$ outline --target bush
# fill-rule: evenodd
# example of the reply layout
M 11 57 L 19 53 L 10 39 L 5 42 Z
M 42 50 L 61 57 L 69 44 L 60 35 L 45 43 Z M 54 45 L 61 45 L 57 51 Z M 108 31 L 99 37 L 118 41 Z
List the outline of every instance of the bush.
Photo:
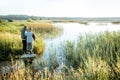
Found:
M 34 21 L 30 18 L 26 21 L 28 22 L 32 22 Z
M 14 20 L 9 19 L 8 22 L 13 22 Z
M 35 40 L 34 44 L 33 51 L 37 56 L 40 56 L 43 52 L 44 48 L 44 44 L 42 39 L 39 39 Z

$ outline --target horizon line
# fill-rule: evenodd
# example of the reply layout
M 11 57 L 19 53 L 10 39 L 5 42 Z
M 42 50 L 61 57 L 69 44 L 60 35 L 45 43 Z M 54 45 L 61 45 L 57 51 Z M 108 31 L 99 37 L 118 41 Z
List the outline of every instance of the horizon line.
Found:
M 39 17 L 48 17 L 61 18 L 120 18 L 120 15 L 119 17 L 117 16 L 113 16 L 107 17 L 109 16 L 97 17 L 86 17 L 80 16 L 82 17 L 78 16 L 80 17 L 74 16 L 46 16 L 34 15 L 22 14 L 0 14 L 0 16 L 28 16 L 32 17 L 30 16 Z

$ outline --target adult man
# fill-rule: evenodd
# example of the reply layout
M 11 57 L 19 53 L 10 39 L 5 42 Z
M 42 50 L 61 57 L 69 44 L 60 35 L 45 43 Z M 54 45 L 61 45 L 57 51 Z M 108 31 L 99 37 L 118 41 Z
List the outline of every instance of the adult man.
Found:
M 24 27 L 21 31 L 21 35 L 23 46 L 23 51 L 25 54 L 27 50 L 26 46 L 27 46 L 26 38 L 27 39 L 26 35 L 27 31 L 27 27 L 25 25 Z

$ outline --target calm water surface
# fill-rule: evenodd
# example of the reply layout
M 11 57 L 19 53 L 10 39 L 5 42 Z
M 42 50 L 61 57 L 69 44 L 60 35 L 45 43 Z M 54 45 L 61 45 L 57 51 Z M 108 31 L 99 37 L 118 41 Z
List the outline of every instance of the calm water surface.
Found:
M 57 62 L 60 64 L 62 64 L 64 62 L 65 58 L 64 51 L 62 47 L 60 46 L 65 44 L 63 43 L 66 41 L 71 41 L 76 42 L 78 37 L 80 36 L 78 35 L 83 35 L 91 33 L 89 34 L 96 34 L 100 32 L 111 31 L 109 32 L 116 31 L 120 31 L 120 25 L 114 25 L 110 23 L 88 23 L 88 25 L 81 24 L 77 23 L 54 23 L 53 25 L 57 26 L 58 27 L 62 27 L 63 29 L 63 33 L 62 35 L 57 37 L 54 39 L 46 39 L 44 40 L 45 44 L 45 49 L 43 53 L 42 57 L 48 60 L 49 60 L 49 55 L 53 53 L 55 53 L 55 54 L 57 58 Z

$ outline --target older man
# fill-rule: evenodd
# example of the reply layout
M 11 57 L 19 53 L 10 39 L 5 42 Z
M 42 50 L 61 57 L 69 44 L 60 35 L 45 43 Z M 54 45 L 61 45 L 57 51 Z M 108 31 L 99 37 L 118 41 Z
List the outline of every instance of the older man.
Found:
M 27 40 L 26 32 L 27 34 L 27 27 L 25 25 L 24 27 L 21 31 L 21 35 L 23 46 L 23 51 L 25 54 L 27 50 L 26 46 L 27 46 L 26 38 Z

